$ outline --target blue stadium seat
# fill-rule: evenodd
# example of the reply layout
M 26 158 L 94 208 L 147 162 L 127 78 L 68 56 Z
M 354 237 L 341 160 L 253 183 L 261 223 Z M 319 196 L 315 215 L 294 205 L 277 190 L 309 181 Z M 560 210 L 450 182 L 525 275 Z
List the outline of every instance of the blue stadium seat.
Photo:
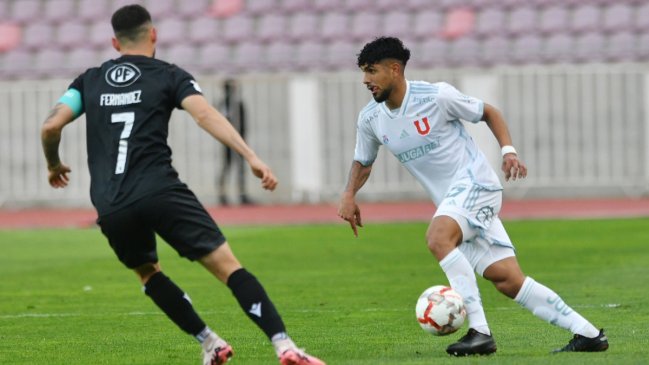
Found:
M 210 0 L 199 0 L 183 1 L 181 0 L 177 2 L 176 11 L 177 15 L 183 18 L 190 19 L 209 13 L 210 7 Z
M 358 43 L 346 40 L 338 40 L 328 44 L 323 56 L 323 68 L 331 70 L 357 70 L 356 65 L 356 56 L 365 42 Z
M 79 0 L 77 4 L 77 15 L 79 19 L 84 21 L 91 22 L 106 22 L 107 14 L 109 14 L 111 10 L 107 1 L 85 0 Z
M 470 37 L 463 37 L 449 43 L 448 61 L 452 67 L 476 66 L 480 64 L 481 48 L 481 43 L 476 38 Z
M 264 47 L 259 43 L 255 41 L 249 42 L 241 42 L 237 44 L 233 50 L 232 56 L 231 71 L 240 73 L 241 72 L 253 72 L 262 70 L 265 62 L 264 51 Z
M 482 51 L 480 57 L 480 61 L 483 66 L 489 67 L 501 64 L 506 64 L 510 62 L 510 44 L 509 39 L 505 36 L 494 36 L 484 40 L 482 44 Z
M 620 31 L 609 36 L 606 44 L 605 53 L 606 60 L 610 62 L 624 62 L 633 61 L 637 55 L 637 51 L 639 48 L 636 43 L 636 36 L 632 33 L 628 31 Z
M 573 11 L 571 25 L 571 30 L 576 33 L 584 33 L 589 32 L 596 31 L 600 28 L 601 20 L 601 11 L 599 7 L 595 5 L 590 4 L 587 4 L 576 7 Z
M 231 67 L 232 60 L 231 59 L 231 50 L 229 46 L 219 43 L 212 43 L 198 48 L 197 60 L 199 69 L 203 72 L 223 73 Z
M 293 67 L 292 63 L 295 56 L 294 44 L 291 42 L 281 41 L 269 44 L 266 48 L 265 63 L 269 71 L 288 71 Z
M 265 16 L 274 12 L 279 9 L 281 9 L 277 0 L 255 0 L 251 1 L 245 1 L 244 12 L 249 15 L 254 16 Z
M 490 37 L 504 34 L 504 25 L 506 21 L 506 15 L 504 10 L 496 8 L 486 8 L 478 13 L 476 21 L 475 34 L 481 37 Z
M 411 19 L 411 13 L 405 11 L 395 10 L 384 14 L 382 30 L 385 35 L 394 36 L 402 39 L 406 39 L 412 37 L 411 26 L 412 28 Z
M 188 30 L 186 22 L 180 18 L 172 17 L 167 17 L 156 22 L 156 26 L 158 34 L 158 44 L 163 46 L 178 43 L 185 42 L 187 36 Z
M 154 22 L 156 22 L 166 17 L 171 16 L 175 13 L 176 9 L 174 0 L 146 0 L 145 6 L 151 15 Z
M 541 63 L 542 49 L 543 41 L 537 34 L 527 34 L 517 38 L 510 43 L 509 57 L 514 64 L 528 64 Z
M 444 14 L 439 10 L 431 9 L 420 11 L 415 13 L 411 33 L 412 36 L 418 40 L 423 40 L 432 37 L 437 37 L 439 36 L 444 24 Z
M 34 71 L 33 62 L 34 58 L 32 53 L 23 49 L 16 49 L 5 54 L 3 67 L 0 71 L 4 79 L 18 79 L 27 77 L 28 78 L 36 78 L 37 76 Z
M 605 61 L 604 52 L 606 41 L 604 36 L 599 32 L 588 32 L 580 35 L 575 38 L 574 49 L 574 55 L 573 59 L 574 61 L 587 63 Z
M 311 3 L 309 0 L 282 0 L 280 7 L 283 13 L 287 14 L 291 14 L 306 11 L 310 9 Z
M 544 43 L 542 58 L 545 62 L 554 63 L 563 63 L 572 61 L 573 47 L 573 41 L 572 37 L 564 33 L 558 33 L 549 37 L 548 37 Z

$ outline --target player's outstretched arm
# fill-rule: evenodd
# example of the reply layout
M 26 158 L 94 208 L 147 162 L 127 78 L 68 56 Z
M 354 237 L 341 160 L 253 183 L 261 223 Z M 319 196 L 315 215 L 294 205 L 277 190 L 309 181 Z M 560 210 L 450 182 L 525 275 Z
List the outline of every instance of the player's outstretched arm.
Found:
M 501 148 L 505 147 L 508 148 L 512 146 L 512 140 L 506 123 L 502 115 L 499 110 L 485 102 L 484 109 L 483 119 L 487 124 L 498 141 Z M 510 178 L 514 180 L 518 178 L 523 178 L 527 176 L 527 168 L 523 161 L 518 158 L 517 154 L 513 148 L 508 149 L 503 149 L 503 156 L 502 169 L 505 175 L 505 180 L 509 181 Z
M 363 227 L 362 223 L 360 209 L 355 201 L 355 196 L 358 190 L 362 187 L 369 177 L 372 167 L 372 165 L 364 166 L 357 161 L 353 161 L 346 187 L 341 197 L 338 211 L 338 215 L 343 219 L 349 222 L 355 236 L 358 237 L 358 231 L 357 227 Z
M 279 183 L 271 170 L 255 153 L 246 143 L 230 122 L 201 95 L 195 94 L 187 97 L 181 102 L 183 109 L 190 113 L 200 127 L 206 131 L 216 139 L 241 155 L 248 163 L 251 168 L 254 175 L 261 179 L 262 188 L 273 191 Z
M 47 163 L 48 173 L 48 180 L 51 186 L 55 188 L 62 188 L 66 187 L 69 181 L 68 174 L 71 171 L 69 167 L 61 162 L 59 154 L 59 147 L 63 128 L 69 123 L 75 119 L 74 113 L 70 107 L 58 102 L 52 110 L 42 126 L 41 133 L 41 139 L 44 152 Z

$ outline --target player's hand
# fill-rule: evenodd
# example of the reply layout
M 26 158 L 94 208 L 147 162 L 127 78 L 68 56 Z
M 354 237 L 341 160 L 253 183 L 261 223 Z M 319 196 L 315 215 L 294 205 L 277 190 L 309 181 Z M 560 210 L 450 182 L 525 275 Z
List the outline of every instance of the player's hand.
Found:
M 363 227 L 361 218 L 360 209 L 353 198 L 343 198 L 340 203 L 338 211 L 338 215 L 344 220 L 348 221 L 355 236 L 358 237 L 358 227 Z
M 57 164 L 59 165 L 48 167 L 48 180 L 50 185 L 55 188 L 63 188 L 67 186 L 69 181 L 68 174 L 72 170 L 68 166 L 62 163 Z
M 274 175 L 272 171 L 260 158 L 254 157 L 248 161 L 254 175 L 261 179 L 262 187 L 267 190 L 273 191 L 276 187 L 278 183 L 277 179 Z
M 525 178 L 527 175 L 527 169 L 525 165 L 518 157 L 515 153 L 508 153 L 503 156 L 502 169 L 505 174 L 505 180 L 509 182 L 509 179 L 515 180 L 518 178 Z

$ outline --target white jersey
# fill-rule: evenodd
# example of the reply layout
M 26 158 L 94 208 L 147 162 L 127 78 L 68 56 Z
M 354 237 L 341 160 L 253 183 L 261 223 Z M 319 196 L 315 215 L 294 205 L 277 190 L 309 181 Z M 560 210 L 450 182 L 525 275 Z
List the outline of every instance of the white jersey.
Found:
M 503 190 L 499 178 L 460 121 L 479 122 L 483 114 L 484 102 L 476 98 L 464 95 L 451 85 L 443 82 L 431 83 L 420 81 L 407 81 L 407 90 L 400 108 L 391 112 L 384 103 L 378 103 L 373 100 L 360 112 L 357 125 L 357 136 L 354 159 L 365 166 L 372 164 L 376 158 L 380 145 L 385 145 L 391 152 L 421 184 L 437 206 L 442 201 L 451 187 L 457 184 L 473 184 L 488 190 Z

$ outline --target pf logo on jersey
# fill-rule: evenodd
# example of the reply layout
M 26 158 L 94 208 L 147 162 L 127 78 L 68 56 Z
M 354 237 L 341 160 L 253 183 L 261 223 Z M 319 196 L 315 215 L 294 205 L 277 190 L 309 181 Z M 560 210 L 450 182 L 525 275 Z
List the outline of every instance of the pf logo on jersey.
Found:
M 130 63 L 123 63 L 112 66 L 106 73 L 105 78 L 108 84 L 115 87 L 125 87 L 130 85 L 134 83 L 141 75 L 141 71 L 134 65 Z

